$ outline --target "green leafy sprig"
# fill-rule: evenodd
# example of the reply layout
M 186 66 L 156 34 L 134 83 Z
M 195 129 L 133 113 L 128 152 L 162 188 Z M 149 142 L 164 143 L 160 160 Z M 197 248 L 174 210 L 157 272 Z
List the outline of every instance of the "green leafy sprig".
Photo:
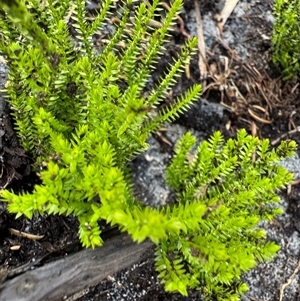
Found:
M 163 51 L 163 45 L 182 5 L 182 0 L 175 0 L 158 28 L 152 28 L 150 24 L 161 9 L 159 1 L 138 4 L 131 1 L 124 2 L 122 9 L 117 9 L 118 26 L 111 32 L 111 39 L 100 52 L 93 43 L 93 36 L 97 30 L 108 26 L 114 2 L 110 0 L 101 3 L 101 12 L 87 19 L 85 1 L 24 1 L 16 1 L 10 4 L 6 3 L 1 11 L 0 27 L 4 33 L 0 46 L 8 61 L 9 77 L 6 91 L 16 122 L 16 128 L 24 148 L 35 158 L 35 167 L 41 177 L 42 185 L 36 185 L 33 192 L 17 195 L 9 191 L 4 191 L 1 196 L 9 202 L 9 210 L 19 216 L 23 214 L 30 218 L 37 212 L 41 214 L 72 214 L 78 217 L 80 224 L 79 234 L 83 245 L 93 247 L 102 244 L 98 220 L 103 219 L 119 226 L 130 233 L 136 241 L 141 241 L 148 237 L 156 242 L 174 228 L 179 231 L 177 220 L 172 221 L 160 211 L 144 207 L 133 197 L 128 172 L 128 162 L 147 147 L 147 138 L 164 123 L 172 120 L 198 98 L 201 90 L 200 85 L 195 85 L 184 95 L 159 112 L 157 107 L 172 88 L 197 45 L 196 38 L 189 39 L 180 54 L 155 86 L 145 95 L 145 86 L 150 79 L 154 64 L 158 62 Z M 156 233 L 151 227 L 157 221 L 166 226 Z
M 299 17 L 300 13 L 300 2 L 296 0 L 276 0 L 274 5 L 274 9 L 275 23 L 273 31 L 272 42 L 274 50 L 273 57 L 273 61 L 276 65 L 282 67 L 285 78 L 283 78 L 288 79 L 300 71 L 300 53 L 299 49 L 300 37 L 300 21 Z
M 266 232 L 259 227 L 259 222 L 271 220 L 283 212 L 277 204 L 281 201 L 276 193 L 277 189 L 284 187 L 294 176 L 277 163 L 285 157 L 293 155 L 296 145 L 293 141 L 283 142 L 277 150 L 270 150 L 270 144 L 268 139 L 260 140 L 247 134 L 245 130 L 240 130 L 236 139 L 230 139 L 225 143 L 220 132 L 216 132 L 209 140 L 201 143 L 194 153 L 190 152 L 196 140 L 189 132 L 182 137 L 176 146 L 176 153 L 166 175 L 168 182 L 177 194 L 178 205 L 171 209 L 167 209 L 170 215 L 178 214 L 187 225 L 180 235 L 170 234 L 167 239 L 160 242 L 156 250 L 156 265 L 159 275 L 167 290 L 177 290 L 187 296 L 187 288 L 203 287 L 202 291 L 209 301 L 213 296 L 218 300 L 237 300 L 247 289 L 247 285 L 240 281 L 241 274 L 256 266 L 257 262 L 271 259 L 280 248 L 274 242 L 266 242 Z

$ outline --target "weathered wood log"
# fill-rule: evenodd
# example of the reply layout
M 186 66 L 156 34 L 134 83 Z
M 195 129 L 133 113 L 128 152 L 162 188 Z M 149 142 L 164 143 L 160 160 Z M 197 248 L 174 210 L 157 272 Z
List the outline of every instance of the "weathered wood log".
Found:
M 3 283 L 0 287 L 0 301 L 48 301 L 64 300 L 64 298 L 89 287 L 95 285 L 108 276 L 113 274 L 137 262 L 149 257 L 151 253 L 153 244 L 149 241 L 138 244 L 134 243 L 128 235 L 124 234 L 119 235 L 105 242 L 103 246 L 94 250 L 90 249 L 84 250 L 36 269 L 27 272 L 17 277 Z

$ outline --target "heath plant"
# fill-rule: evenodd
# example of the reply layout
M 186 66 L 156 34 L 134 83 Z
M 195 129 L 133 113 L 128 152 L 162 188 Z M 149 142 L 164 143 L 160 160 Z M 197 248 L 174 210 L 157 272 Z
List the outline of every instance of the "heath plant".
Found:
M 273 32 L 272 42 L 274 50 L 273 57 L 273 61 L 278 67 L 282 68 L 285 79 L 288 79 L 299 73 L 300 69 L 300 51 L 299 47 L 300 43 L 300 2 L 296 0 L 276 0 L 274 6 L 274 10 L 275 22 Z

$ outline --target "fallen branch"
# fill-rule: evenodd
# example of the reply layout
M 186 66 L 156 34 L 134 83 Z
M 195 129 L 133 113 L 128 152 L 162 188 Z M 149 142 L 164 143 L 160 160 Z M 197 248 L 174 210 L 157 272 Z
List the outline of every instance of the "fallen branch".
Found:
M 28 271 L 23 274 L 5 282 L 0 287 L 0 301 L 10 301 L 14 300 L 23 301 L 52 301 L 61 300 L 91 286 L 95 285 L 105 278 L 135 263 L 147 258 L 151 252 L 152 243 L 149 240 L 139 244 L 134 243 L 128 235 L 121 234 L 103 243 L 102 247 L 94 249 L 88 249 L 48 264 L 35 270 Z

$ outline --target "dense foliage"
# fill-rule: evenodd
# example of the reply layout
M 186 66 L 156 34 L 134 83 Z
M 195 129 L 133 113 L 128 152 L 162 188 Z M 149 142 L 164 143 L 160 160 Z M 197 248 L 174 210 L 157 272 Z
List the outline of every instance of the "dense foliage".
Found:
M 188 40 L 178 56 L 156 85 L 151 85 L 151 72 L 159 60 L 169 30 L 182 6 L 182 0 L 175 0 L 168 12 L 164 12 L 158 0 L 141 2 L 125 1 L 121 3 L 111 0 L 102 1 L 100 9 L 96 14 L 87 16 L 86 3 L 80 0 L 48 1 L 2 1 L 0 12 L 0 49 L 5 55 L 9 69 L 9 79 L 5 92 L 15 118 L 17 131 L 25 149 L 35 160 L 34 166 L 41 179 L 41 184 L 35 186 L 32 193 L 24 192 L 18 195 L 9 190 L 2 191 L 2 199 L 8 203 L 8 210 L 17 216 L 24 215 L 31 219 L 34 214 L 72 214 L 79 219 L 79 237 L 85 247 L 102 245 L 99 219 L 117 225 L 137 242 L 150 238 L 156 245 L 156 264 L 159 275 L 167 290 L 180 292 L 187 296 L 187 288 L 200 288 L 209 301 L 213 295 L 218 300 L 237 300 L 248 287 L 240 281 L 240 274 L 255 266 L 257 261 L 271 258 L 278 249 L 277 245 L 265 241 L 265 232 L 258 227 L 260 220 L 270 220 L 282 211 L 275 205 L 280 200 L 274 192 L 289 182 L 293 176 L 276 162 L 293 153 L 296 145 L 292 142 L 282 143 L 277 150 L 270 150 L 268 140 L 261 141 L 240 131 L 236 140 L 230 139 L 225 143 L 220 133 L 215 133 L 209 141 L 201 143 L 194 154 L 189 153 L 196 139 L 188 132 L 177 145 L 175 157 L 166 174 L 168 182 L 178 195 L 177 203 L 161 208 L 151 208 L 138 201 L 133 194 L 128 162 L 147 147 L 146 139 L 165 122 L 171 121 L 194 101 L 198 99 L 201 87 L 196 84 L 182 96 L 160 110 L 159 105 L 168 93 L 183 70 L 197 44 L 196 39 Z M 96 31 L 111 28 L 109 39 L 99 48 L 95 47 L 93 38 Z M 159 27 L 152 27 L 153 21 L 163 15 Z M 110 24 L 113 11 L 115 23 Z
M 300 69 L 300 47 L 299 49 L 300 41 L 300 1 L 296 0 L 276 0 L 274 5 L 275 25 L 274 25 L 272 42 L 274 47 L 273 60 L 274 63 L 282 68 L 286 79 L 291 78 L 294 74 L 299 73 Z
M 292 175 L 284 168 L 277 164 L 278 160 L 293 154 L 295 147 L 295 142 L 283 142 L 276 151 L 270 149 L 270 144 L 268 139 L 261 141 L 257 138 L 248 135 L 244 129 L 238 132 L 237 139 L 230 139 L 225 143 L 220 132 L 216 132 L 209 140 L 201 143 L 194 152 L 190 152 L 196 140 L 189 132 L 177 144 L 176 153 L 172 163 L 167 170 L 167 180 L 171 187 L 177 192 L 178 200 L 178 207 L 166 208 L 167 214 L 182 216 L 185 226 L 179 235 L 170 233 L 167 239 L 163 239 L 156 249 L 156 265 L 162 279 L 168 289 L 172 290 L 179 287 L 182 293 L 186 293 L 186 287 L 199 287 L 204 286 L 203 292 L 210 300 L 211 296 L 215 296 L 216 300 L 239 300 L 239 296 L 247 289 L 246 284 L 240 282 L 240 274 L 256 266 L 257 262 L 272 258 L 279 248 L 275 243 L 265 241 L 266 235 L 265 231 L 258 226 L 260 221 L 270 221 L 283 211 L 275 204 L 281 202 L 275 192 L 292 179 Z
M 127 163 L 135 156 L 147 147 L 146 140 L 162 123 L 173 119 L 199 97 L 201 86 L 195 85 L 184 95 L 162 110 L 155 109 L 170 90 L 184 67 L 197 43 L 195 39 L 189 40 L 179 56 L 169 68 L 158 84 L 149 91 L 145 91 L 145 87 L 151 76 L 153 65 L 158 61 L 169 29 L 182 5 L 181 0 L 176 0 L 162 22 L 160 28 L 152 29 L 149 24 L 161 8 L 157 0 L 150 7 L 143 3 L 137 6 L 129 0 L 120 11 L 113 0 L 102 2 L 101 13 L 95 15 L 92 22 L 87 21 L 84 1 L 28 1 L 10 5 L 2 12 L 1 27 L 1 50 L 6 54 L 9 70 L 9 80 L 7 86 L 7 93 L 16 122 L 16 127 L 24 147 L 35 159 L 35 165 L 44 184 L 36 186 L 33 194 L 25 193 L 21 196 L 12 196 L 7 192 L 3 192 L 3 197 L 13 200 L 8 209 L 31 218 L 35 212 L 44 213 L 75 214 L 80 220 L 80 239 L 85 246 L 101 245 L 100 231 L 97 221 L 102 218 L 110 222 L 120 224 L 129 222 L 127 214 L 136 214 L 132 225 L 125 226 L 135 239 L 142 240 L 153 233 L 153 241 L 165 235 L 166 227 L 157 237 L 150 224 L 141 233 L 137 231 L 136 224 L 141 220 L 147 219 L 149 209 L 142 210 L 132 195 L 128 179 Z M 100 53 L 93 45 L 93 35 L 110 21 L 110 12 L 113 8 L 118 12 L 118 24 L 112 32 L 109 41 Z M 157 218 L 163 218 L 161 213 L 156 212 Z M 120 47 L 121 41 L 124 48 Z

